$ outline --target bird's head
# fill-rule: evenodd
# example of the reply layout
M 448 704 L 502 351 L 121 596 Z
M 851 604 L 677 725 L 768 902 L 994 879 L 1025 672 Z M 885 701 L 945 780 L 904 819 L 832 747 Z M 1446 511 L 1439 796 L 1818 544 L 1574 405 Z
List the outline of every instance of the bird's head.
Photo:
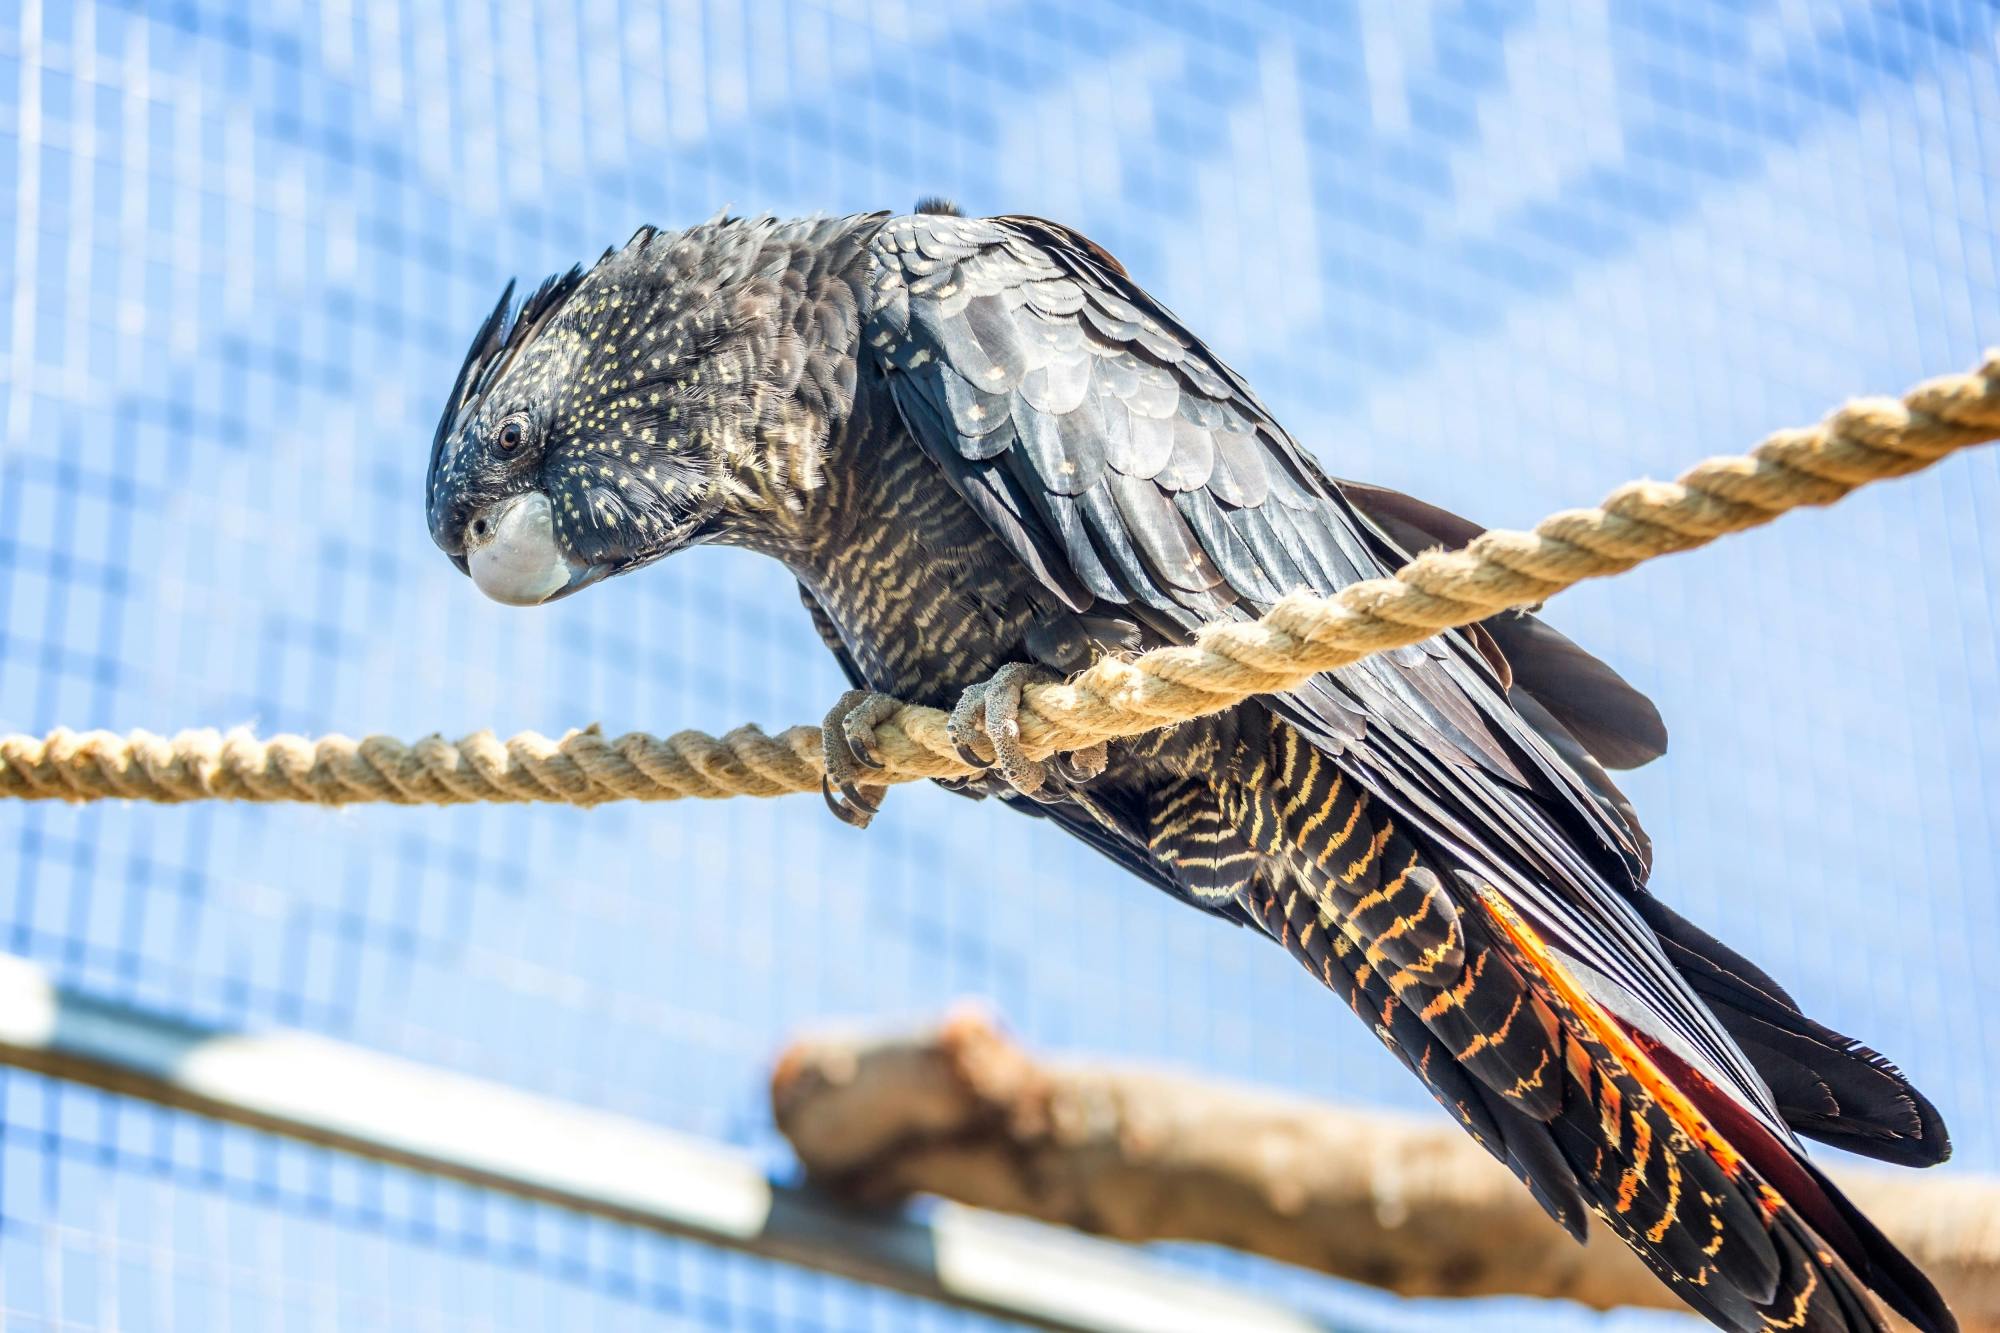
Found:
M 775 225 L 731 220 L 668 236 L 646 229 L 591 267 L 552 277 L 516 309 L 510 285 L 472 343 L 434 438 L 426 491 L 431 537 L 489 597 L 518 606 L 547 602 L 715 535 L 735 511 L 754 506 L 774 448 L 793 438 L 823 437 L 830 405 L 800 396 L 804 352 L 794 330 L 782 253 L 773 259 Z

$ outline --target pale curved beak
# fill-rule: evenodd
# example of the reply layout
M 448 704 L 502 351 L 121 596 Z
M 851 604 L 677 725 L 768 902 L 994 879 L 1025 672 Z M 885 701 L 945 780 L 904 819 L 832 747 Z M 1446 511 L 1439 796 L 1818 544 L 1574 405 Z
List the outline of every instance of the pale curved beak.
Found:
M 590 566 L 567 555 L 555 540 L 550 499 L 537 490 L 499 502 L 473 516 L 465 529 L 466 569 L 483 594 L 506 605 L 538 605 L 593 583 L 610 571 L 608 566 Z

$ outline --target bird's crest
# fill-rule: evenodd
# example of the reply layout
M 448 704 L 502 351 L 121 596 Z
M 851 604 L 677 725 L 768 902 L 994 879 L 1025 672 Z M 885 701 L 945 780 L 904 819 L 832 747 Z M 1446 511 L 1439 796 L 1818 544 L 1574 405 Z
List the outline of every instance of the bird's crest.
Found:
M 429 472 L 434 480 L 444 448 L 466 408 L 481 397 L 582 283 L 587 274 L 581 264 L 545 279 L 517 309 L 511 306 L 516 283 L 510 281 L 475 337 L 457 377 L 435 434 Z

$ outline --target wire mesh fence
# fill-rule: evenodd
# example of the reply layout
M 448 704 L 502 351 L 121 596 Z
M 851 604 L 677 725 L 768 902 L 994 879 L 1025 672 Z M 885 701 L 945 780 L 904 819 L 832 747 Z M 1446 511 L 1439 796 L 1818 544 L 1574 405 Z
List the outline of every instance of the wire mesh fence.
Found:
M 1332 472 L 1393 484 L 1489 522 L 1515 523 L 1874 390 L 1968 363 L 2000 334 L 1995 298 L 1996 13 L 1984 4 L 1103 5 L 965 4 L 114 5 L 0 4 L 0 730 L 254 723 L 267 731 L 645 728 L 817 716 L 843 685 L 777 567 L 710 551 L 531 613 L 480 600 L 428 543 L 419 501 L 430 433 L 467 339 L 504 281 L 564 268 L 652 221 L 894 207 L 943 190 L 974 212 L 1041 211 L 1098 238 L 1240 370 Z M 983 994 L 1035 1045 L 1158 1060 L 1325 1097 L 1425 1107 L 1423 1092 L 1287 960 L 1132 883 L 1041 827 L 928 790 L 900 789 L 866 834 L 837 825 L 814 800 L 655 810 L 0 809 L 0 945 L 88 994 L 205 1024 L 292 1027 L 730 1144 L 787 1170 L 764 1100 L 766 1063 L 791 1030 L 823 1015 L 916 1016 Z M 1980 455 L 1789 525 L 1564 597 L 1552 617 L 1655 696 L 1674 731 L 1673 753 L 1627 783 L 1658 844 L 1658 891 L 1778 975 L 1827 1021 L 1889 1051 L 1942 1106 L 1966 1168 L 2000 1168 L 1993 947 L 2000 942 L 2000 538 L 2000 464 Z M 0 1077 L 0 1323 L 9 1328 L 967 1328 L 975 1316 L 13 1071 Z M 1232 1256 L 1167 1250 L 1158 1261 L 1274 1292 L 1356 1328 L 1464 1323 Z

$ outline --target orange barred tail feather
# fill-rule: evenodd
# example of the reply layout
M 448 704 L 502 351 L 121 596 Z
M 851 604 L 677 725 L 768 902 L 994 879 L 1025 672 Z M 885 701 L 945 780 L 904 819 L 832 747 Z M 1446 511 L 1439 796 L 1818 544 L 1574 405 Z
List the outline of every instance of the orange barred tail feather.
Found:
M 1885 1326 L 1870 1291 L 1930 1333 L 1956 1328 L 1931 1284 L 1808 1163 L 1777 1116 L 1793 1102 L 1756 1112 L 1642 1028 L 1643 1003 L 1629 1019 L 1598 998 L 1558 945 L 1548 943 L 1499 891 L 1453 871 L 1451 859 L 1332 762 L 1284 728 L 1270 764 L 1249 766 L 1250 782 L 1191 775 L 1155 821 L 1148 851 L 1176 869 L 1191 894 L 1213 903 L 1228 895 L 1357 1014 L 1482 1145 L 1520 1177 L 1546 1212 L 1582 1239 L 1585 1212 L 1594 1212 L 1680 1297 L 1719 1326 L 1736 1330 L 1801 1329 L 1811 1333 L 1871 1333 Z M 1733 1012 L 1799 1037 L 1787 1060 L 1867 1099 L 1820 1125 L 1913 1159 L 1948 1143 L 1927 1104 L 1901 1096 L 1901 1077 L 1871 1052 L 1820 1038 L 1774 982 L 1739 957 L 1675 919 L 1658 936 L 1699 983 L 1690 1004 L 1711 993 Z M 1274 769 L 1278 783 L 1254 780 Z
M 1556 1018 L 1503 954 L 1471 947 L 1451 893 L 1396 815 L 1317 751 L 1299 744 L 1289 729 L 1281 734 L 1289 780 L 1284 803 L 1266 812 L 1249 811 L 1252 826 L 1272 829 L 1273 842 L 1319 915 L 1361 952 L 1354 973 L 1364 987 L 1376 978 L 1444 1044 L 1452 1059 L 1506 1101 L 1537 1121 L 1548 1121 L 1562 1105 Z
M 1571 1167 L 1564 1161 L 1541 1123 L 1475 1078 L 1411 1007 L 1401 1002 L 1388 984 L 1386 974 L 1368 964 L 1363 953 L 1310 896 L 1294 888 L 1281 894 L 1259 883 L 1246 893 L 1246 905 L 1259 923 L 1345 1003 L 1480 1145 L 1522 1180 L 1543 1210 L 1578 1241 L 1585 1240 L 1588 1210 Z
M 1565 1111 L 1551 1126 L 1568 1159 L 1582 1165 L 1585 1190 L 1605 1221 L 1680 1295 L 1723 1327 L 1836 1333 L 1884 1328 L 1870 1288 L 1919 1329 L 1949 1333 L 1957 1324 L 1928 1280 L 1799 1153 L 1668 1048 L 1614 1018 L 1498 892 L 1482 887 L 1479 897 L 1498 935 L 1555 1009 L 1562 1025 L 1570 1090 L 1601 1113 L 1594 1119 Z

